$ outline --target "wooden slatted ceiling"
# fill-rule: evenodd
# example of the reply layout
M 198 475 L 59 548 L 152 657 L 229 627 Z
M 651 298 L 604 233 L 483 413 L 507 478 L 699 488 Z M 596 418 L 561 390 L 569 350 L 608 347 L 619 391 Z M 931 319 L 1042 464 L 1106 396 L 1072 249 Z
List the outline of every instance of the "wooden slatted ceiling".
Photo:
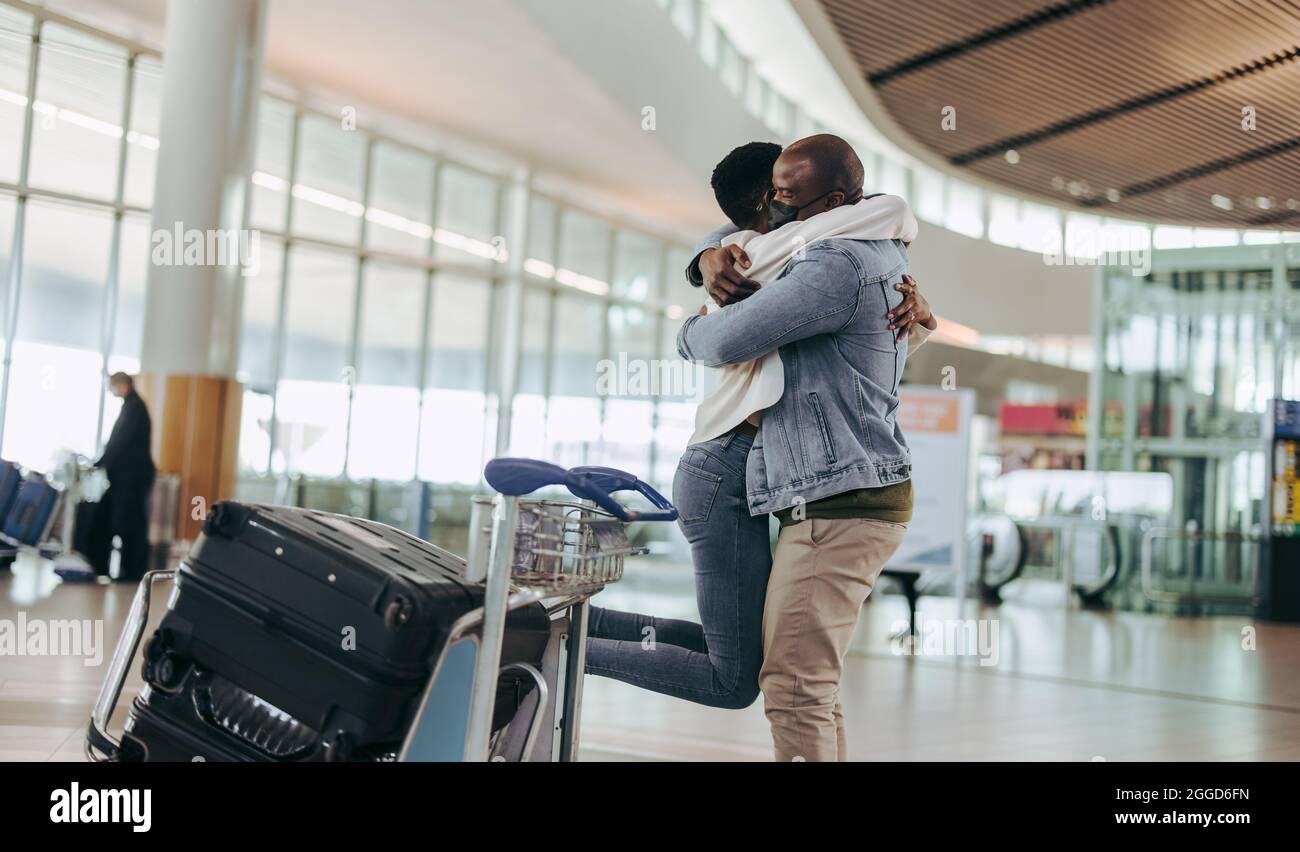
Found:
M 909 134 L 960 169 L 1028 194 L 1090 208 L 1099 214 L 1219 227 L 1300 229 L 1300 0 L 917 0 L 820 0 L 852 56 L 891 114 Z M 957 130 L 945 131 L 940 120 L 944 106 L 956 108 Z M 1242 108 L 1255 108 L 1257 129 L 1242 130 Z M 1232 201 L 1228 211 L 1210 201 L 1216 194 Z M 1005 157 L 1008 148 L 1015 148 L 1020 160 L 1014 165 Z

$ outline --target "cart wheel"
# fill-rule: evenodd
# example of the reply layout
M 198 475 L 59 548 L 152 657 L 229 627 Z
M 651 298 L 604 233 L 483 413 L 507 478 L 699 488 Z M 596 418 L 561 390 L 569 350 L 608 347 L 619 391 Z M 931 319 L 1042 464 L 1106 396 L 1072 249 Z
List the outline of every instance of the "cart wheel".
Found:
M 326 744 L 327 748 L 325 756 L 326 762 L 347 762 L 351 760 L 354 748 L 352 737 L 346 732 L 341 730 L 335 732 L 328 740 Z

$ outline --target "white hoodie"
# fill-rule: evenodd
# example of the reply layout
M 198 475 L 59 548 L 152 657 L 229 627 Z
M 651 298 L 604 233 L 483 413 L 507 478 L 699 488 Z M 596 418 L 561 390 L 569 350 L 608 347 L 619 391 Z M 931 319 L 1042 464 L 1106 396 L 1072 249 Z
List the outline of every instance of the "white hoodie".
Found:
M 740 245 L 752 263 L 745 273 L 748 277 L 761 283 L 775 280 L 794 257 L 812 242 L 833 238 L 863 240 L 898 239 L 911 243 L 917 235 L 918 223 L 906 202 L 898 196 L 880 195 L 822 213 L 803 221 L 792 222 L 766 234 L 750 230 L 733 233 L 722 240 L 723 245 Z M 747 420 L 757 425 L 759 413 L 777 402 L 784 392 L 784 370 L 778 351 L 773 351 L 753 361 L 723 367 L 719 386 L 700 403 L 696 413 L 695 430 L 688 443 L 694 444 L 724 435 Z M 918 347 L 930 335 L 926 329 L 913 324 L 911 340 Z M 717 311 L 718 305 L 709 303 L 708 312 Z

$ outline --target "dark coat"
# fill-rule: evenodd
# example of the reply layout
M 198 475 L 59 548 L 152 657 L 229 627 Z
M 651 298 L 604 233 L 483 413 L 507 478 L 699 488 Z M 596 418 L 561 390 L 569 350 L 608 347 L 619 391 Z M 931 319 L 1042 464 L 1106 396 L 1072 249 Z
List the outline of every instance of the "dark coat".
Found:
M 135 391 L 131 390 L 123 399 L 121 411 L 114 425 L 107 444 L 96 466 L 105 469 L 110 485 L 122 488 L 148 488 L 154 479 L 155 469 L 151 454 L 151 420 L 146 404 Z

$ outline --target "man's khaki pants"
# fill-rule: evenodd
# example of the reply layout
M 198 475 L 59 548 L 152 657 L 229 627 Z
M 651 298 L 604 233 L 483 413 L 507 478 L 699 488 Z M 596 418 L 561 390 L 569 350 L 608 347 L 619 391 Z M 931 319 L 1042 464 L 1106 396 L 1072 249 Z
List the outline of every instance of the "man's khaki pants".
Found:
M 906 525 L 868 519 L 809 519 L 780 529 L 767 591 L 763 622 L 764 660 L 759 679 L 778 761 L 843 761 L 848 759 L 844 722 L 839 697 L 843 661 L 863 605 L 883 567 L 902 541 Z

